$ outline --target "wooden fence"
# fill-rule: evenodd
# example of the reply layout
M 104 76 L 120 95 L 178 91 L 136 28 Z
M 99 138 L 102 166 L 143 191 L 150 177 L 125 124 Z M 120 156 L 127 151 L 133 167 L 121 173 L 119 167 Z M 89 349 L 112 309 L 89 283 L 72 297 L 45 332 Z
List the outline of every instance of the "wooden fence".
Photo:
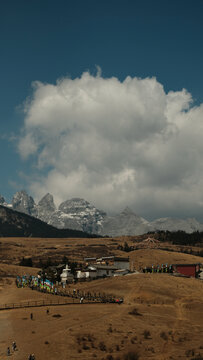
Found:
M 0 304 L 0 310 L 17 309 L 21 308 L 40 307 L 46 306 L 47 307 L 53 306 L 70 305 L 76 305 L 80 304 L 80 303 L 79 299 L 72 299 L 72 301 L 58 298 L 57 300 L 39 300 L 35 301 L 35 300 L 21 302 L 17 303 L 18 302 L 4 304 Z M 96 301 L 87 301 L 82 303 L 82 305 L 93 304 L 102 304 L 102 302 Z

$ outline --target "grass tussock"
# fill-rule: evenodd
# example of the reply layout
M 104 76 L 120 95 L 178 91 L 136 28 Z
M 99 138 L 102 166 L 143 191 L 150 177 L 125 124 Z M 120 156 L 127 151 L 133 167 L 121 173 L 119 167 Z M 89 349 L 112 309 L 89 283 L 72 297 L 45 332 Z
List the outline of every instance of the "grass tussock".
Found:
M 102 340 L 99 344 L 99 346 L 98 346 L 101 351 L 106 351 L 107 349 L 105 344 Z
M 167 341 L 168 340 L 168 336 L 163 330 L 160 334 L 160 336 L 163 340 Z
M 151 335 L 150 331 L 148 330 L 144 330 L 143 334 L 145 339 L 150 339 Z
M 125 354 L 124 353 L 123 360 L 139 360 L 139 355 L 137 351 L 131 351 L 129 352 Z
M 129 312 L 129 315 L 139 316 L 143 316 L 142 315 L 138 310 L 139 309 L 135 308 L 133 310 Z

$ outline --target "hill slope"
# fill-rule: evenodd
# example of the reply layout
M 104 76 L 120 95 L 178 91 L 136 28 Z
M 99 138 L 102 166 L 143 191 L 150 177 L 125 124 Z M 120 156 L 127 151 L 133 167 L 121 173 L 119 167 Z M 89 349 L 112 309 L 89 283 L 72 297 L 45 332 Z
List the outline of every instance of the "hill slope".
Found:
M 42 237 L 46 238 L 48 237 L 53 238 L 82 237 L 91 237 L 93 236 L 81 231 L 68 229 L 58 229 L 40 220 L 26 214 L 15 211 L 4 206 L 0 205 L 0 237 Z

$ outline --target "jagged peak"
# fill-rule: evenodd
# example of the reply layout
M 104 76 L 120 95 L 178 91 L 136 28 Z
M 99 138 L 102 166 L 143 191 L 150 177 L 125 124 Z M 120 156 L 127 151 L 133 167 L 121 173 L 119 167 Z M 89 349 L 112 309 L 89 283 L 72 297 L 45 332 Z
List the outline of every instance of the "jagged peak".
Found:
M 15 193 L 13 197 L 12 202 L 13 204 L 17 201 L 25 199 L 28 201 L 32 201 L 30 202 L 34 203 L 34 200 L 32 196 L 28 195 L 29 194 L 25 191 L 27 190 L 22 190 L 20 191 Z
M 35 204 L 34 199 L 30 196 L 29 196 L 25 190 L 20 190 L 22 191 L 16 192 L 16 193 L 13 197 L 12 201 L 12 205 L 13 209 L 27 214 L 32 215 L 36 205 Z
M 56 204 L 55 206 L 53 195 L 52 195 L 49 193 L 47 193 L 38 203 L 38 212 L 43 212 L 44 210 L 48 212 L 54 212 L 56 209 Z
M 21 190 L 16 192 L 13 197 L 14 198 L 22 196 L 24 196 L 28 197 L 29 196 L 27 192 L 25 192 L 27 191 L 23 189 Z
M 54 199 L 52 194 L 48 193 L 44 195 L 38 203 L 38 205 L 39 205 L 45 201 L 48 202 L 46 201 L 50 202 L 54 202 Z

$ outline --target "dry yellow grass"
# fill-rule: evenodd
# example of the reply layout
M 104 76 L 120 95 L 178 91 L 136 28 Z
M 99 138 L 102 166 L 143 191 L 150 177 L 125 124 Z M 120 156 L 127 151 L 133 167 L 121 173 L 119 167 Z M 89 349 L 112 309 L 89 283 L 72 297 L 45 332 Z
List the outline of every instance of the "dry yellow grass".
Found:
M 50 307 L 50 314 L 46 315 L 46 308 L 21 309 L 0 311 L 0 360 L 5 360 L 6 348 L 15 340 L 19 350 L 12 354 L 12 358 L 18 360 L 26 359 L 30 353 L 35 352 L 36 360 L 99 359 L 123 359 L 123 355 L 131 350 L 140 354 L 140 360 L 151 359 L 161 360 L 178 359 L 191 359 L 199 354 L 203 357 L 203 348 L 202 344 L 203 332 L 203 284 L 200 280 L 176 277 L 166 274 L 139 274 L 99 280 L 70 286 L 86 291 L 112 293 L 119 297 L 124 296 L 125 302 L 121 305 L 113 304 L 73 305 Z M 190 262 L 200 262 L 197 258 L 188 255 L 158 250 L 149 250 L 145 249 L 129 253 L 136 266 L 147 265 L 159 263 Z M 54 246 L 63 249 L 69 240 L 39 240 L 23 239 L 0 239 L 3 244 L 7 243 L 7 251 L 8 257 L 14 256 L 14 263 L 21 254 L 15 254 L 15 242 L 22 244 L 26 256 L 40 256 L 41 248 L 45 251 L 56 251 L 44 248 Z M 0 303 L 45 298 L 52 295 L 43 294 L 27 289 L 17 289 L 12 278 L 1 277 L 0 282 L 1 286 L 0 295 Z M 15 275 L 19 272 L 28 271 L 35 273 L 36 269 L 25 269 L 18 266 L 0 263 L 0 274 Z M 93 239 L 87 241 L 71 240 L 72 246 L 76 248 L 79 243 L 85 245 L 101 243 L 102 239 Z M 30 311 L 34 316 L 34 320 L 30 320 Z M 108 239 L 108 246 L 112 246 L 112 242 Z M 52 317 L 59 313 L 61 317 Z

